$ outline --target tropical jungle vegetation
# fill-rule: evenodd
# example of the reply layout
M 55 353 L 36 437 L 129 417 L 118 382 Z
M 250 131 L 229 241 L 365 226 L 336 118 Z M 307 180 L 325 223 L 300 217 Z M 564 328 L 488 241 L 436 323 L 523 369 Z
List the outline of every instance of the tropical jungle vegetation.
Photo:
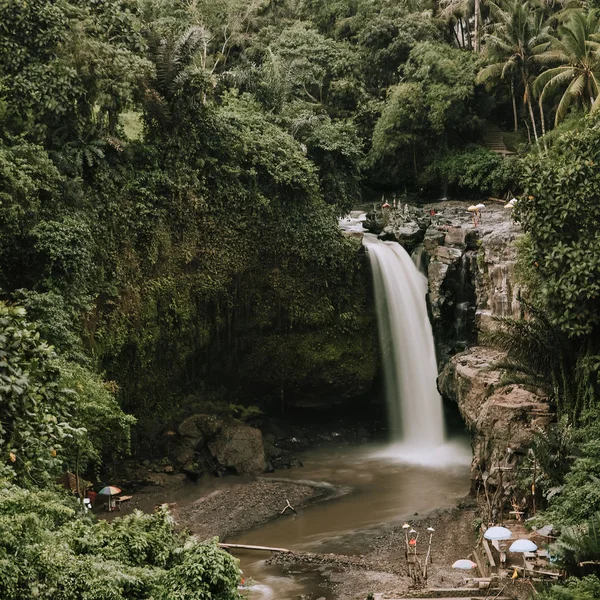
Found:
M 167 514 L 129 516 L 112 527 L 91 521 L 53 487 L 56 476 L 67 469 L 91 473 L 115 455 L 160 456 L 159 434 L 196 405 L 238 402 L 274 411 L 289 395 L 316 394 L 346 397 L 369 390 L 378 366 L 367 273 L 356 242 L 339 234 L 336 218 L 385 191 L 430 199 L 446 192 L 457 197 L 519 195 L 516 217 L 527 234 L 519 255 L 532 312 L 539 316 L 527 325 L 507 324 L 503 343 L 515 349 L 516 371 L 545 382 L 562 418 L 546 451 L 548 510 L 557 523 L 596 532 L 600 493 L 600 460 L 597 425 L 600 361 L 600 120 L 600 15 L 595 0 L 245 0 L 0 0 L 0 565 L 0 595 L 4 598 L 235 598 L 238 575 L 235 563 L 211 544 L 201 544 L 176 533 Z M 596 598 L 597 579 L 550 591 L 548 598 Z M 487 132 L 502 129 L 513 156 L 504 160 L 483 145 Z M 568 468 L 554 469 L 558 453 L 569 458 Z

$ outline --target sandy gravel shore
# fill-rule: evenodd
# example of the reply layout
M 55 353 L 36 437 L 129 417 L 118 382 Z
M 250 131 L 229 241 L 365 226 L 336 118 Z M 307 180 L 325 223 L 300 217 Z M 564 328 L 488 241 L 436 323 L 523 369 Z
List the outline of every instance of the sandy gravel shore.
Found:
M 186 505 L 174 508 L 174 516 L 180 526 L 204 539 L 216 536 L 223 540 L 230 536 L 252 528 L 278 517 L 285 507 L 287 499 L 294 508 L 298 509 L 311 503 L 338 495 L 344 491 L 339 488 L 326 484 L 311 482 L 289 481 L 284 479 L 266 478 L 250 482 L 232 485 L 228 487 L 216 490 Z

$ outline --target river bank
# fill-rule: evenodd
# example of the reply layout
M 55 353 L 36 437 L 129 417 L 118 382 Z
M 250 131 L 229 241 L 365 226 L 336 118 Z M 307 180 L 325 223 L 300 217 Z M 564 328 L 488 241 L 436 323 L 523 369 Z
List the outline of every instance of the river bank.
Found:
M 343 599 L 364 598 L 368 592 L 398 593 L 410 589 L 410 581 L 407 576 L 402 525 L 406 519 L 420 532 L 419 553 L 425 548 L 426 527 L 435 527 L 432 550 L 435 567 L 430 571 L 431 581 L 445 580 L 448 586 L 463 582 L 449 567 L 455 559 L 467 556 L 473 544 L 473 509 L 463 502 L 461 509 L 454 509 L 468 491 L 468 459 L 441 469 L 401 462 L 382 452 L 382 446 L 347 446 L 332 445 L 302 454 L 303 467 L 288 470 L 247 482 L 222 482 L 219 490 L 208 490 L 193 502 L 179 503 L 174 509 L 174 515 L 181 526 L 202 537 L 218 536 L 224 542 L 288 548 L 293 554 L 271 558 L 270 554 L 235 551 L 245 576 L 257 583 L 250 596 L 251 600 Z M 297 512 L 280 515 L 288 499 Z
M 284 572 L 292 573 L 300 568 L 309 567 L 317 571 L 327 580 L 335 598 L 351 600 L 363 600 L 369 592 L 382 593 L 387 597 L 401 597 L 416 588 L 409 574 L 405 553 L 405 534 L 401 525 L 383 525 L 361 533 L 361 554 L 332 554 L 304 553 L 287 555 L 282 553 L 270 561 L 280 566 Z M 432 542 L 431 563 L 428 567 L 427 585 L 431 587 L 448 588 L 461 587 L 465 575 L 450 568 L 454 561 L 466 557 L 472 552 L 476 539 L 474 524 L 478 513 L 474 504 L 468 497 L 454 508 L 434 512 L 411 521 L 411 526 L 420 531 L 421 550 L 426 550 L 428 535 L 424 530 L 427 526 L 435 529 Z
M 186 505 L 174 507 L 173 514 L 179 525 L 203 539 L 214 537 L 225 540 L 232 536 L 278 518 L 286 518 L 304 507 L 319 501 L 336 497 L 348 492 L 347 488 L 337 487 L 324 482 L 295 482 L 283 479 L 273 479 L 259 478 L 258 480 L 231 484 L 211 492 Z M 288 501 L 293 510 L 288 509 Z

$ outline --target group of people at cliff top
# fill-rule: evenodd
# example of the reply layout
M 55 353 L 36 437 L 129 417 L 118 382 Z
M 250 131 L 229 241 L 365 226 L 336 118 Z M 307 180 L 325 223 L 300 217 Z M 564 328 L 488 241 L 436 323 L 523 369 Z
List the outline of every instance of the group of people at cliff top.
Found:
M 472 213 L 473 225 L 476 228 L 482 221 L 482 211 L 487 207 L 482 203 L 469 206 L 467 210 Z M 386 209 L 396 208 L 400 209 L 402 206 L 402 202 L 397 202 L 396 195 L 393 198 L 393 205 L 389 204 L 384 195 L 383 194 L 381 208 Z M 503 207 L 510 210 L 514 208 L 517 202 L 517 199 L 513 197 Z M 430 213 L 431 217 L 436 215 L 436 211 L 431 208 Z M 408 213 L 408 206 L 406 203 L 404 206 L 405 213 Z

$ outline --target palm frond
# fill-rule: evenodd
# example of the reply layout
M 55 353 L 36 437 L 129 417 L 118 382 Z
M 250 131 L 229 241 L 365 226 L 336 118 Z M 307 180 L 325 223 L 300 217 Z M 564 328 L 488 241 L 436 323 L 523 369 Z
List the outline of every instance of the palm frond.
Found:
M 550 93 L 558 87 L 567 83 L 575 76 L 575 68 L 568 66 L 560 66 L 546 71 L 539 75 L 535 80 L 533 84 L 534 93 L 541 94 L 542 98 L 548 93 Z
M 560 101 L 556 111 L 555 122 L 555 126 L 563 120 L 567 113 L 570 106 L 575 98 L 576 94 L 572 91 L 575 83 L 578 89 L 584 87 L 579 84 L 580 80 L 584 79 L 584 75 L 581 75 L 575 79 L 573 79 L 567 88 Z

